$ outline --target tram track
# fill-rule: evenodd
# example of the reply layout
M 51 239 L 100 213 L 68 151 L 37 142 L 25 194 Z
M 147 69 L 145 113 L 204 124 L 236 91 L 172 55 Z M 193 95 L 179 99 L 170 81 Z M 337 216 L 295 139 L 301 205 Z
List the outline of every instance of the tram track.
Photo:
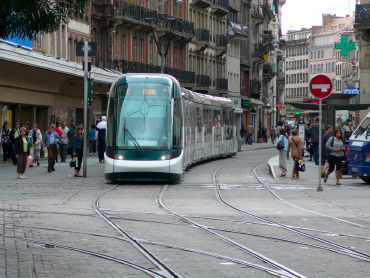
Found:
M 157 195 L 156 200 L 157 205 L 162 209 L 172 215 L 206 232 L 211 235 L 220 239 L 235 247 L 252 256 L 276 268 L 276 275 L 281 275 L 281 277 L 296 277 L 301 278 L 305 277 L 305 276 L 263 255 L 225 236 L 221 234 L 211 230 L 205 226 L 189 218 L 179 214 L 172 210 L 167 207 L 162 200 L 163 192 L 169 187 L 165 184 Z
M 100 201 L 106 194 L 112 190 L 116 186 L 113 186 L 101 194 L 94 200 L 93 204 L 93 208 L 96 213 L 111 226 L 122 236 L 142 254 L 152 263 L 158 268 L 161 273 L 163 273 L 163 277 L 170 278 L 180 278 L 180 276 L 151 252 L 142 245 L 136 238 L 131 235 L 120 226 L 107 215 L 100 207 Z
M 217 173 L 222 169 L 226 167 L 226 165 L 222 165 L 215 170 L 213 174 L 213 183 L 216 197 L 218 201 L 225 205 L 233 210 L 253 218 L 266 223 L 282 228 L 286 230 L 300 235 L 315 241 L 317 241 L 335 248 L 340 251 L 341 254 L 345 255 L 366 261 L 370 262 L 370 255 L 336 243 L 322 238 L 317 236 L 312 235 L 306 232 L 302 231 L 295 227 L 283 224 L 265 217 L 259 216 L 255 214 L 245 210 L 239 208 L 233 205 L 227 201 L 222 197 L 220 187 L 217 181 Z M 266 187 L 266 186 L 260 178 L 259 180 L 255 169 L 266 163 L 265 161 L 254 166 L 252 170 L 254 176 L 257 181 Z

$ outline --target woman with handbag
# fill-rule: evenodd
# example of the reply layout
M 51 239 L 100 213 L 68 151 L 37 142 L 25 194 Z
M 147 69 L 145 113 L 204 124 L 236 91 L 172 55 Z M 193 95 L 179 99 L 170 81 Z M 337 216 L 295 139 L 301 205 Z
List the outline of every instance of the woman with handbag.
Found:
M 299 172 L 296 168 L 297 161 L 301 159 L 302 159 L 302 157 L 303 145 L 301 140 L 298 135 L 298 130 L 293 128 L 292 132 L 292 136 L 289 138 L 289 142 L 286 156 L 288 161 L 289 159 L 289 151 L 291 152 L 291 156 L 293 160 L 292 179 L 299 178 Z
M 81 167 L 83 155 L 83 129 L 80 127 L 78 127 L 76 131 L 76 134 L 74 138 L 73 151 L 73 157 L 77 158 L 76 166 L 75 168 L 75 172 L 74 176 L 77 177 L 81 176 L 79 174 Z
M 335 167 L 336 169 L 336 185 L 341 185 L 340 180 L 341 171 L 342 167 L 342 159 L 343 161 L 345 147 L 343 141 L 343 137 L 342 132 L 339 128 L 335 133 L 335 137 L 332 137 L 327 141 L 326 146 L 327 151 L 328 149 L 328 154 L 329 168 L 324 179 L 325 184 L 326 183 L 329 176 L 334 170 Z
M 27 128 L 23 127 L 20 130 L 20 136 L 18 136 L 15 140 L 15 152 L 17 159 L 17 169 L 18 177 L 19 179 L 23 179 L 25 178 L 23 174 L 25 173 L 27 162 L 27 158 L 30 154 L 30 145 L 28 142 L 26 134 L 26 129 Z
M 288 140 L 286 137 L 286 131 L 283 127 L 281 130 L 280 128 L 280 135 L 277 141 L 277 148 L 279 151 L 279 167 L 282 171 L 280 175 L 278 176 L 282 177 L 286 176 L 287 169 L 286 158 L 286 153 L 288 146 Z

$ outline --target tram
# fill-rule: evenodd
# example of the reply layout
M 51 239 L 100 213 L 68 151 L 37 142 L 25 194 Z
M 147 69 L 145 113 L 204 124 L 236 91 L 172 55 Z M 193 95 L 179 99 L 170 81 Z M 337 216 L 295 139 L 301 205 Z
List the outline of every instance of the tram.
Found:
M 227 98 L 201 94 L 183 88 L 175 78 L 169 75 L 161 74 L 143 74 L 138 73 L 121 75 L 112 85 L 109 93 L 107 119 L 107 143 L 104 168 L 106 179 L 114 181 L 175 181 L 180 179 L 185 169 L 195 163 L 212 158 L 235 155 L 238 149 L 233 107 L 231 100 Z
M 361 123 L 353 133 L 349 140 L 350 153 L 349 172 L 354 178 L 359 177 L 368 184 L 370 184 L 370 111 L 365 117 Z

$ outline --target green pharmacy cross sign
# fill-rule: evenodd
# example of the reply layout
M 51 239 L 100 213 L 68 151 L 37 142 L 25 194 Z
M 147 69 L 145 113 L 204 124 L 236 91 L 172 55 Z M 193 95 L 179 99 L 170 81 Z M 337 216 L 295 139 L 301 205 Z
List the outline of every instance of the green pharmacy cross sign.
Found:
M 335 49 L 340 49 L 341 51 L 341 56 L 346 57 L 348 56 L 349 50 L 355 50 L 355 43 L 353 42 L 349 42 L 348 36 L 347 35 L 343 35 L 342 37 L 341 35 L 341 41 L 339 42 L 334 44 Z

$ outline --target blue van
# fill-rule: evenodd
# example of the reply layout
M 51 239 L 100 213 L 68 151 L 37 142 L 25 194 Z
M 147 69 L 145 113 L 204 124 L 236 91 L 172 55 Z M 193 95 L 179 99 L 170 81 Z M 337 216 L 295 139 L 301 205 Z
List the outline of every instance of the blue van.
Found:
M 350 156 L 349 173 L 355 178 L 359 177 L 368 184 L 370 184 L 370 111 L 351 136 L 349 140 Z

